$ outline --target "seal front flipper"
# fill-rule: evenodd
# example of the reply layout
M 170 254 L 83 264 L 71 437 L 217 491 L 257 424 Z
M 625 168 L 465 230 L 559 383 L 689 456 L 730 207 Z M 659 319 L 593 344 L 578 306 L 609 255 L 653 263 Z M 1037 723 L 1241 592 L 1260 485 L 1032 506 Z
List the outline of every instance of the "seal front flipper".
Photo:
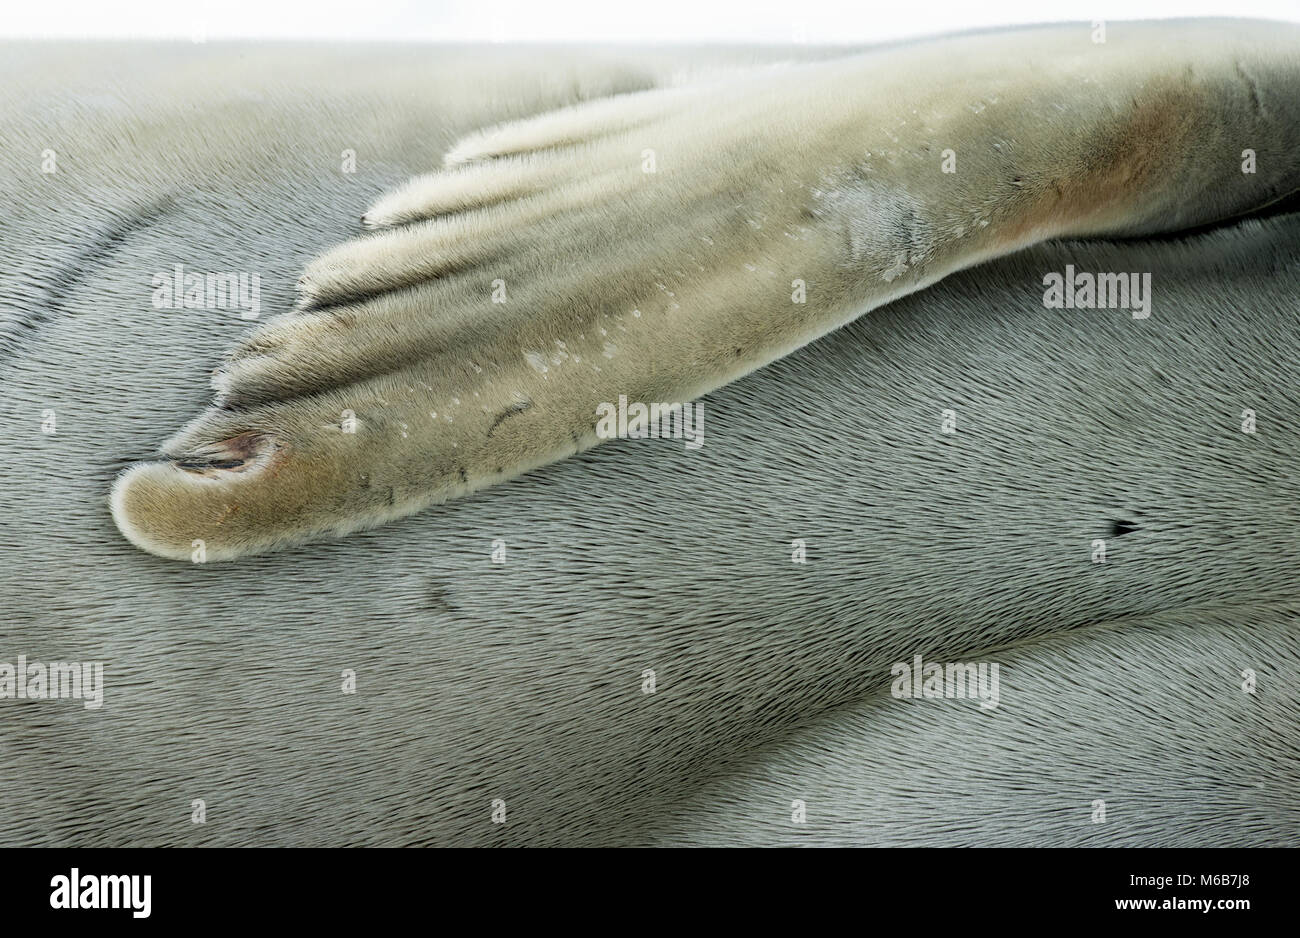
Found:
M 300 308 L 256 329 L 217 373 L 218 404 L 167 444 L 164 460 L 133 467 L 116 482 L 112 500 L 116 522 L 133 542 L 160 555 L 187 558 L 200 540 L 209 559 L 226 559 L 381 523 L 551 462 L 595 444 L 599 407 L 612 401 L 684 402 L 746 374 L 874 308 L 964 267 L 1054 237 L 1175 231 L 1261 206 L 1300 185 L 1300 42 L 1292 26 L 1219 22 L 1126 25 L 1095 47 L 1081 25 L 940 40 L 863 56 L 750 74 L 705 86 L 628 96 L 628 119 L 563 120 L 531 136 L 526 125 L 495 132 L 545 144 L 430 177 L 381 201 L 373 223 L 393 226 L 336 248 L 307 267 Z M 1257 172 L 1242 173 L 1241 152 L 1256 152 Z

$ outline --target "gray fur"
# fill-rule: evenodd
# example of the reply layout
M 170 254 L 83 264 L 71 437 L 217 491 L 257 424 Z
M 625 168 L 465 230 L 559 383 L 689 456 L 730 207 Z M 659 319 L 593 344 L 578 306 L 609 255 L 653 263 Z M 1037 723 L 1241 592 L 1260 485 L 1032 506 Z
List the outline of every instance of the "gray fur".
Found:
M 899 700 L 883 688 L 857 703 L 816 717 L 771 746 L 758 750 L 662 815 L 640 837 L 645 844 L 764 846 L 1294 846 L 1300 822 L 1300 767 L 1291 744 L 1300 679 L 1295 638 L 1300 608 L 1290 603 L 1184 610 L 1056 634 L 1008 648 L 980 651 L 979 659 L 1001 663 L 999 707 L 989 712 L 968 700 Z M 1243 692 L 1241 670 L 1255 670 L 1259 684 L 1254 695 Z M 805 810 L 801 823 L 792 822 L 796 798 Z
M 514 49 L 428 55 L 346 50 L 156 47 L 107 85 L 129 48 L 5 49 L 0 116 L 12 215 L 1 235 L 7 261 L 0 283 L 5 484 L 0 491 L 0 588 L 7 624 L 1 659 L 104 660 L 107 688 L 98 712 L 69 701 L 0 701 L 0 807 L 6 844 L 146 845 L 735 843 L 783 841 L 790 798 L 811 800 L 803 843 L 1297 843 L 1295 611 L 1299 400 L 1294 384 L 1300 219 L 1291 215 L 1170 241 L 1048 244 L 947 279 L 707 397 L 708 445 L 623 440 L 385 529 L 229 565 L 181 565 L 141 553 L 118 536 L 105 505 L 109 482 L 205 403 L 207 371 L 248 325 L 223 311 L 156 312 L 149 305 L 149 275 L 178 261 L 199 270 L 261 270 L 267 306 L 286 308 L 304 261 L 351 232 L 357 206 L 432 162 L 430 154 L 472 128 L 661 75 L 680 65 L 651 56 L 525 58 Z M 1006 664 L 1005 705 L 990 719 L 947 701 L 882 701 L 891 663 L 920 652 L 937 661 L 995 655 Z M 1043 309 L 1041 277 L 1072 262 L 1080 270 L 1152 270 L 1153 315 Z M 968 745 L 964 733 L 1003 758 L 930 763 L 931 748 Z M 35 173 L 44 147 L 66 155 L 57 178 Z M 337 173 L 339 149 L 358 147 L 357 177 Z M 1113 804 L 1105 826 L 1087 822 L 1093 798 Z M 1238 672 L 1260 672 L 1257 697 L 1240 695 Z M 807 539 L 808 564 L 791 564 L 791 539 Z M 1240 432 L 1242 409 L 1258 410 L 1259 433 Z M 58 412 L 58 434 L 39 432 L 42 409 Z M 945 408 L 957 410 L 958 433 L 939 433 Z M 358 693 L 339 692 L 345 668 L 358 671 Z M 1095 538 L 1108 540 L 1108 563 L 1090 562 Z M 507 823 L 491 823 L 492 799 L 507 801 Z M 194 798 L 207 801 L 207 823 L 189 821 Z M 52 93 L 54 125 L 31 103 Z M 643 670 L 656 670 L 657 693 L 641 693 Z M 507 541 L 506 564 L 490 562 L 496 538 Z

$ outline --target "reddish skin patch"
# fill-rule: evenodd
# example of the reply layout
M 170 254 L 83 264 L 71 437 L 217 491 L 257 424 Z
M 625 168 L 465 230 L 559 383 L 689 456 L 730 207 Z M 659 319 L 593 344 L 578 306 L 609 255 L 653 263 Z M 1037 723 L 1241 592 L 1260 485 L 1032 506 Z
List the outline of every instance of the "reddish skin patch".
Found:
M 204 475 L 216 472 L 243 472 L 257 465 L 257 458 L 268 455 L 267 436 L 259 431 L 250 431 L 214 444 L 204 453 L 177 460 L 175 464 L 181 470 L 195 474 Z M 274 453 L 278 448 L 272 447 L 269 452 Z
M 1112 225 L 1133 214 L 1134 208 L 1150 202 L 1172 173 L 1171 166 L 1179 153 L 1185 152 L 1194 125 L 1185 117 L 1203 103 L 1200 93 L 1165 82 L 1148 87 L 1125 121 L 1098 142 L 1061 178 L 1042 180 L 1031 188 L 1020 219 L 1011 221 L 997 242 L 1009 250 L 1043 237 L 1101 224 Z

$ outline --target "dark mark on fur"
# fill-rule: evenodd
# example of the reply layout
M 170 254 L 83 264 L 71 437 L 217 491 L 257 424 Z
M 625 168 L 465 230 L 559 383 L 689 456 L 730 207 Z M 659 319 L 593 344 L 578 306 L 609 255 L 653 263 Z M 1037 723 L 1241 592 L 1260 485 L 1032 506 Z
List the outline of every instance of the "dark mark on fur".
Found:
M 1263 107 L 1256 81 L 1244 70 L 1239 62 L 1234 62 L 1234 66 L 1236 73 L 1246 84 L 1249 90 L 1252 109 L 1253 113 L 1258 117 L 1262 118 L 1267 116 Z
M 174 464 L 179 468 L 191 471 L 201 471 L 207 469 L 233 469 L 244 465 L 245 459 L 217 460 L 187 459 L 178 461 Z
M 523 400 L 515 403 L 507 407 L 497 414 L 492 424 L 485 435 L 490 438 L 496 430 L 500 424 L 511 417 L 528 410 L 532 405 L 531 400 Z
M 264 435 L 255 431 L 249 431 L 208 447 L 201 448 L 196 452 L 173 456 L 174 464 L 177 468 L 192 472 L 203 472 L 209 470 L 237 470 L 243 468 L 251 460 L 260 455 L 265 439 Z
M 428 590 L 424 606 L 426 610 L 438 615 L 452 615 L 458 611 L 456 604 L 452 602 L 448 587 L 438 580 L 430 578 L 428 585 Z
M 171 209 L 171 197 L 164 197 L 151 204 L 137 208 L 129 214 L 112 218 L 103 230 L 71 258 L 45 279 L 49 284 L 42 299 L 25 307 L 26 314 L 15 321 L 12 328 L 0 338 L 0 360 L 17 352 L 20 343 L 34 334 L 63 311 L 70 295 L 87 276 L 107 263 L 115 251 L 134 233 L 146 227 Z

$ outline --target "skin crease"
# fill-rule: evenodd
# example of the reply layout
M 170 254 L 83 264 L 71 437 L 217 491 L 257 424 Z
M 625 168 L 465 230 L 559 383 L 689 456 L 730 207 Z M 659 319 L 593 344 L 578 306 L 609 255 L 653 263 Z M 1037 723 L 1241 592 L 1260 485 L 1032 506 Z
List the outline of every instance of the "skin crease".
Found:
M 306 267 L 299 309 L 254 329 L 216 373 L 217 403 L 163 445 L 171 461 L 138 464 L 118 479 L 111 498 L 114 520 L 131 542 L 161 556 L 189 560 L 197 541 L 212 562 L 366 528 L 511 478 L 595 445 L 597 405 L 611 400 L 684 402 L 759 368 L 871 309 L 965 267 L 1054 236 L 1167 232 L 1236 216 L 1283 198 L 1300 187 L 1297 35 L 1275 25 L 1183 23 L 1122 29 L 1100 46 L 1063 27 L 955 38 L 638 94 L 479 134 L 451 149 L 449 173 L 416 181 L 375 203 L 362 220 L 377 233 L 331 249 Z M 1267 155 L 1253 175 L 1239 170 L 1246 147 Z M 795 280 L 811 286 L 807 303 L 790 302 Z M 957 153 L 959 172 L 941 172 L 941 153 Z
M 1298 217 L 1243 222 L 1185 238 L 1046 243 L 945 278 L 707 396 L 709 442 L 694 453 L 671 441 L 619 441 L 384 528 L 229 564 L 170 563 L 131 547 L 109 520 L 104 495 L 115 476 L 203 406 L 209 370 L 250 328 L 234 309 L 155 310 L 149 277 L 182 261 L 189 270 L 261 272 L 266 309 L 287 308 L 304 264 L 350 235 L 359 213 L 477 128 L 660 82 L 696 61 L 731 66 L 765 61 L 727 49 L 670 59 L 624 50 L 607 57 L 530 50 L 308 49 L 189 43 L 154 47 L 17 46 L 0 53 L 0 187 L 12 185 L 0 290 L 0 410 L 14 420 L 0 440 L 0 599 L 6 612 L 6 654 L 106 664 L 104 708 L 88 712 L 76 701 L 0 701 L 0 807 L 7 845 L 453 845 L 766 843 L 1296 845 L 1299 833 L 1294 729 L 1300 719 L 1296 611 L 1300 405 L 1295 390 Z M 888 698 L 892 662 L 1000 661 L 1003 699 L 992 715 L 964 702 Z M 1044 309 L 1044 273 L 1150 270 L 1154 312 Z M 32 155 L 57 151 L 60 171 L 37 181 Z M 341 150 L 356 149 L 357 174 L 339 172 Z M 792 538 L 807 542 L 807 564 L 791 563 Z M 807 802 L 807 824 L 791 824 L 792 800 Z M 357 693 L 339 692 L 344 668 L 357 673 Z M 1258 413 L 1258 433 L 1242 433 L 1243 409 Z M 508 822 L 492 823 L 493 799 L 507 802 Z M 947 408 L 956 409 L 957 434 L 939 430 Z M 40 432 L 43 410 L 57 415 L 57 434 Z M 1097 538 L 1109 546 L 1105 565 L 1091 562 Z M 206 802 L 206 824 L 191 821 L 195 798 Z M 1241 690 L 1247 667 L 1259 678 L 1254 695 Z

